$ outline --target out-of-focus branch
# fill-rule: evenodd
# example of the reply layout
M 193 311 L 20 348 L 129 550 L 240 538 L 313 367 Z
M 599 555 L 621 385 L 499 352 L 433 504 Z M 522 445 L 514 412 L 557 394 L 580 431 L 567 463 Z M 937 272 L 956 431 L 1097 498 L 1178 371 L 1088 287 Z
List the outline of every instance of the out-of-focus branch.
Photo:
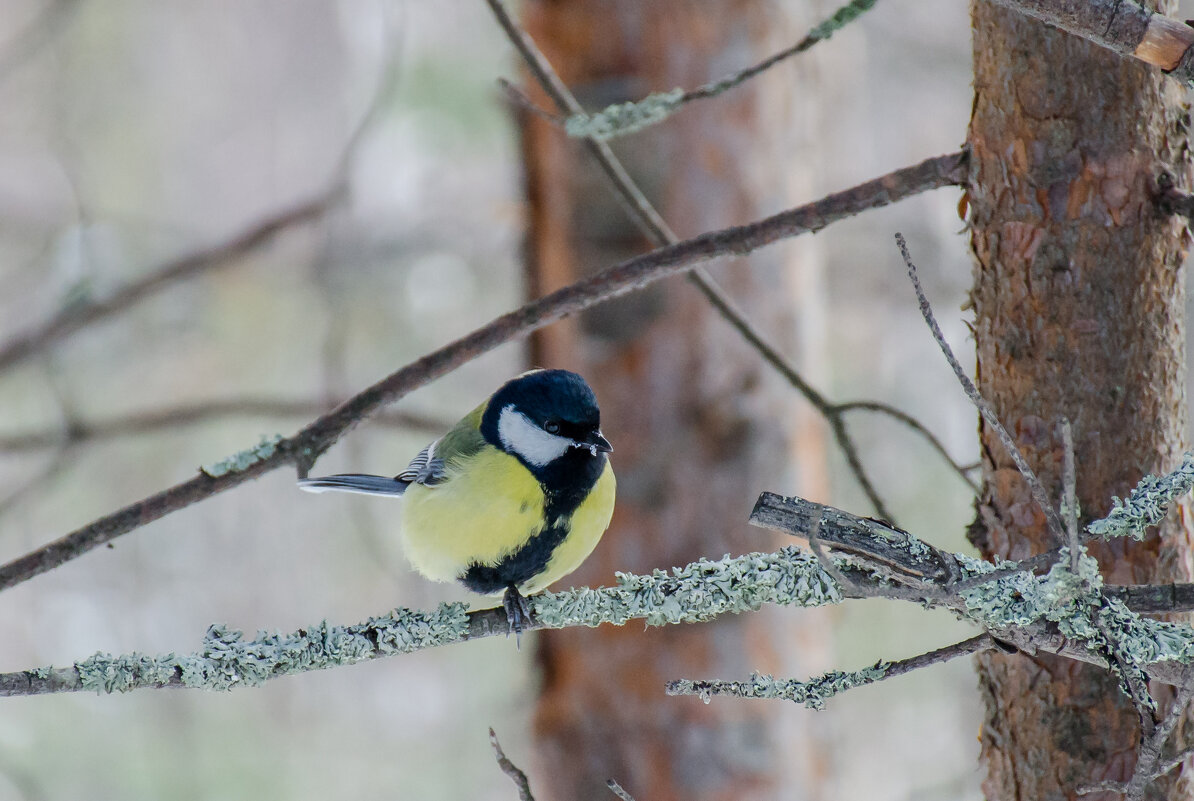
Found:
M 829 401 L 810 384 L 736 305 L 705 270 L 697 268 L 689 272 L 687 277 L 727 322 L 778 372 L 824 416 L 855 478 L 877 513 L 886 519 L 894 519 L 867 473 L 856 446 L 848 431 L 842 410 Z M 631 219 L 656 246 L 675 244 L 679 239 L 631 178 L 602 136 L 591 134 L 580 138 L 586 149 L 602 169 L 620 203 Z M 486 0 L 500 26 L 522 57 L 532 75 L 561 112 L 575 116 L 584 114 L 583 108 L 527 33 L 511 15 L 502 0 Z M 807 48 L 870 6 L 867 2 L 848 6 L 833 17 L 829 28 L 804 43 L 744 72 L 739 83 L 788 56 Z M 944 185 L 958 185 L 966 180 L 968 159 L 966 152 L 940 157 Z M 939 443 L 930 436 L 930 441 L 943 453 Z M 888 410 L 883 404 L 875 404 L 876 410 Z M 948 462 L 956 468 L 956 463 L 947 457 Z M 972 484 L 963 471 L 962 478 Z M 928 431 L 921 426 L 915 430 Z
M 274 215 L 256 224 L 223 243 L 176 260 L 151 271 L 143 277 L 126 285 L 107 297 L 69 305 L 50 318 L 0 345 L 0 372 L 29 358 L 84 328 L 126 310 L 169 286 L 224 266 L 269 242 L 280 233 L 315 220 L 325 214 L 342 195 L 342 188 L 337 186 L 322 195 Z
M 72 420 L 62 427 L 0 435 L 0 452 L 32 451 L 87 442 L 172 430 L 180 426 L 194 425 L 225 418 L 248 417 L 270 419 L 293 418 L 311 418 L 326 413 L 343 401 L 328 402 L 311 400 L 295 400 L 260 398 L 230 398 L 190 403 L 117 416 L 99 420 Z M 378 415 L 374 421 L 382 426 L 438 433 L 450 429 L 452 422 L 431 416 L 402 412 L 386 412 Z
M 997 4 L 1029 16 L 1125 56 L 1129 56 L 1158 67 L 1187 84 L 1194 82 L 1194 30 L 1180 21 L 1154 12 L 1130 0 L 992 0 Z
M 203 473 L 94 521 L 42 547 L 0 567 L 0 589 L 7 588 L 61 565 L 132 530 L 285 465 L 297 464 L 303 476 L 315 460 L 356 424 L 416 389 L 500 345 L 604 301 L 631 292 L 703 262 L 729 254 L 741 255 L 786 238 L 816 231 L 836 221 L 951 182 L 951 174 L 959 168 L 957 153 L 908 167 L 857 186 L 751 224 L 715 231 L 626 260 L 611 268 L 531 302 L 496 319 L 469 334 L 409 364 L 356 395 L 290 437 L 273 442 L 268 455 L 257 454 L 245 467 L 216 477 Z

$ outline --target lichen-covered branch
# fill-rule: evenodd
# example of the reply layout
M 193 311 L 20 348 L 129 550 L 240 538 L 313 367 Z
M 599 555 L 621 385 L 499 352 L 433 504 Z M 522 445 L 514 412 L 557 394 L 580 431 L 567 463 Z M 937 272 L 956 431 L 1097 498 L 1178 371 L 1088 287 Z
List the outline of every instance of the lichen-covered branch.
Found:
M 666 690 L 669 695 L 682 696 L 697 696 L 707 703 L 715 694 L 746 698 L 789 700 L 812 709 L 822 709 L 828 699 L 845 691 L 997 646 L 995 640 L 985 633 L 961 642 L 903 660 L 891 662 L 881 661 L 870 667 L 855 671 L 845 672 L 833 670 L 807 681 L 788 679 L 777 679 L 769 675 L 753 674 L 747 682 L 696 680 L 679 680 L 668 683 Z
M 851 0 L 813 28 L 806 36 L 794 45 L 754 65 L 692 90 L 674 89 L 669 91 L 652 93 L 642 100 L 611 105 L 591 115 L 581 111 L 573 111 L 564 124 L 569 136 L 605 141 L 642 130 L 664 120 L 680 107 L 692 101 L 715 97 L 742 84 L 790 57 L 806 51 L 819 42 L 824 41 L 875 6 L 876 0 Z
M 932 159 L 748 225 L 710 232 L 630 259 L 501 316 L 464 337 L 418 359 L 366 389 L 279 443 L 271 457 L 254 462 L 248 469 L 215 477 L 202 473 L 97 520 L 0 567 L 0 589 L 5 589 L 56 567 L 141 526 L 285 465 L 298 465 L 302 473 L 353 426 L 416 389 L 508 341 L 525 336 L 553 322 L 721 256 L 746 253 L 793 236 L 814 232 L 867 209 L 880 207 L 929 189 L 959 182 L 966 161 L 962 153 Z
M 872 595 L 918 601 L 928 606 L 944 608 L 1019 649 L 1031 653 L 1043 651 L 1121 671 L 1126 681 L 1136 672 L 1175 685 L 1185 684 L 1194 655 L 1194 629 L 1182 624 L 1147 619 L 1129 608 L 1121 595 L 1124 588 L 1104 588 L 1094 560 L 1082 553 L 1077 574 L 1071 571 L 1066 549 L 1051 554 L 1048 573 L 1039 576 L 1023 564 L 1003 563 L 996 565 L 967 556 L 941 551 L 905 532 L 875 521 L 799 499 L 762 494 L 750 518 L 754 524 L 806 537 L 817 519 L 817 539 L 839 556 L 852 583 L 870 582 L 865 592 L 855 593 L 844 587 L 843 595 Z
M 199 650 L 186 655 L 96 654 L 65 668 L 45 667 L 0 675 L 0 696 L 85 691 L 107 693 L 170 687 L 222 690 L 259 685 L 271 679 L 508 633 L 508 624 L 503 608 L 469 611 L 464 603 L 444 604 L 432 612 L 398 609 L 352 626 L 333 625 L 324 621 L 288 634 L 260 632 L 252 639 L 218 624 L 210 627 Z M 655 571 L 648 575 L 619 574 L 615 587 L 546 593 L 530 598 L 533 615 L 529 628 L 593 627 L 605 623 L 620 625 L 638 618 L 650 625 L 703 622 L 724 614 L 752 611 L 766 604 L 817 606 L 842 600 L 838 588 L 811 555 L 790 547 L 774 553 L 756 553 L 714 561 L 702 560 L 669 572 Z
M 1189 493 L 1194 486 L 1194 452 L 1184 454 L 1182 463 L 1173 471 L 1161 477 L 1144 476 L 1125 500 L 1113 497 L 1113 507 L 1106 517 L 1088 524 L 1085 529 L 1091 534 L 1108 538 L 1128 536 L 1142 541 L 1149 527 L 1157 525 L 1163 520 L 1171 503 L 1178 498 Z
M 764 493 L 752 515 L 752 522 L 800 535 L 811 535 L 832 552 L 833 572 L 814 555 L 791 546 L 772 553 L 756 553 L 642 575 L 618 574 L 617 586 L 534 595 L 529 629 L 620 624 L 639 618 L 649 625 L 703 622 L 723 614 L 753 611 L 766 604 L 808 607 L 838 602 L 844 598 L 889 597 L 947 609 L 989 633 L 943 650 L 855 674 L 833 673 L 811 683 L 758 678 L 738 689 L 815 704 L 851 686 L 931 664 L 954 651 L 1005 643 L 1030 653 L 1046 652 L 1118 670 L 1127 682 L 1150 678 L 1181 686 L 1192 678 L 1188 665 L 1194 658 L 1194 630 L 1182 624 L 1144 619 L 1128 607 L 1132 588 L 1103 587 L 1094 560 L 1082 553 L 1077 574 L 1063 552 L 1044 576 L 938 550 L 908 533 L 834 508 Z M 64 668 L 45 667 L 0 675 L 0 696 L 78 691 L 121 692 L 143 688 L 185 687 L 222 690 L 259 684 L 281 676 L 349 664 L 509 632 L 504 610 L 497 608 L 469 612 L 464 604 L 445 604 L 431 613 L 400 609 L 348 627 L 322 622 L 289 634 L 260 632 L 253 640 L 217 624 L 210 628 L 199 651 L 187 655 L 97 654 Z M 988 573 L 993 578 L 977 585 L 967 580 Z M 832 574 L 846 578 L 844 587 Z

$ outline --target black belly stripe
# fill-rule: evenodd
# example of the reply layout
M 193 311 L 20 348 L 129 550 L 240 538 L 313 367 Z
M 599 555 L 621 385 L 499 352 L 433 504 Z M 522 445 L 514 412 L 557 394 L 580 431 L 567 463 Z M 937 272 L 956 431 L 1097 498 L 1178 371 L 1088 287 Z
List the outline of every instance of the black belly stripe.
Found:
M 594 456 L 588 450 L 574 449 L 545 468 L 532 471 L 540 483 L 545 495 L 544 517 L 549 525 L 495 565 L 471 564 L 459 579 L 469 590 L 484 594 L 494 594 L 521 585 L 543 572 L 555 551 L 563 542 L 570 531 L 570 517 L 588 495 L 605 468 L 607 459 L 602 452 Z

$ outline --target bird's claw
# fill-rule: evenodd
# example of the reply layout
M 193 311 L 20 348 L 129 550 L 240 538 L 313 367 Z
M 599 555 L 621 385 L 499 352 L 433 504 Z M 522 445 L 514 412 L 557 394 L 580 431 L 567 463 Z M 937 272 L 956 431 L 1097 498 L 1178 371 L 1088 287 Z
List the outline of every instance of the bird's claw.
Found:
M 506 613 L 509 626 L 509 633 L 514 633 L 516 640 L 516 647 L 520 649 L 520 642 L 521 634 L 531 622 L 531 611 L 529 602 L 514 586 L 510 586 L 506 589 L 503 599 L 503 607 Z

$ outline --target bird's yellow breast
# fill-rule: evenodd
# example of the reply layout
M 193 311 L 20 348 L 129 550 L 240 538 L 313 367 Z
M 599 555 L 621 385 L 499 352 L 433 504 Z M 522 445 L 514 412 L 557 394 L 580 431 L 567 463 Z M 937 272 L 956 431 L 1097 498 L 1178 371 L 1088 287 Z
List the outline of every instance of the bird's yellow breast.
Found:
M 415 484 L 408 488 L 403 498 L 402 537 L 407 558 L 417 571 L 435 581 L 457 580 L 473 565 L 495 566 L 543 530 L 545 497 L 539 481 L 515 458 L 495 448 L 483 448 L 461 465 L 449 466 L 447 480 L 432 487 Z M 593 488 L 567 521 L 568 533 L 552 553 L 543 572 L 523 582 L 518 589 L 527 594 L 537 592 L 573 570 L 591 553 L 610 522 L 614 505 L 615 481 L 608 463 Z

